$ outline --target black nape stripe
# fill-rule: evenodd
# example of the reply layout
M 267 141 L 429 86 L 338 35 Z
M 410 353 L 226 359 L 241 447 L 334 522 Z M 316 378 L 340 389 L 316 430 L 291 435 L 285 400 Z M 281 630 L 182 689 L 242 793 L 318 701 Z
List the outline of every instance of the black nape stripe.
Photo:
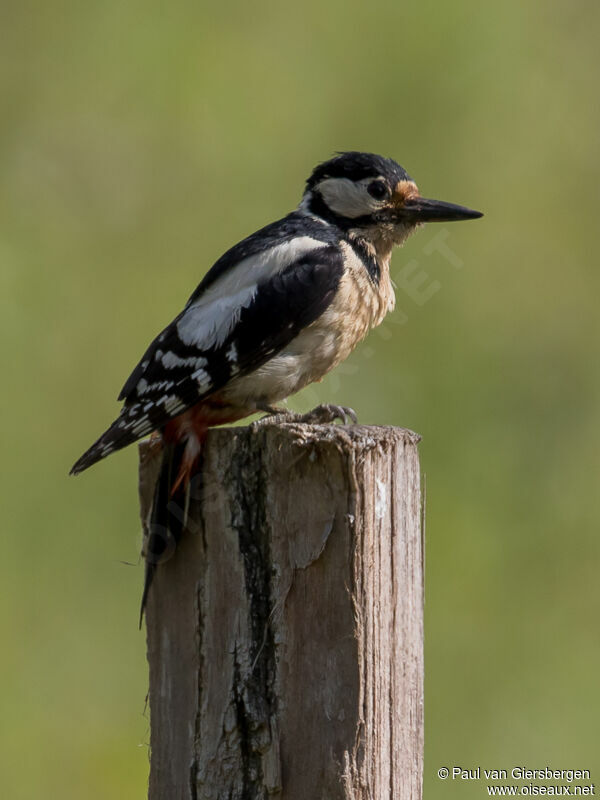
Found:
M 328 207 L 319 193 L 315 191 L 310 199 L 309 208 L 311 213 L 334 224 L 344 233 L 343 240 L 347 242 L 364 264 L 371 280 L 377 287 L 379 283 L 381 274 L 379 263 L 364 240 L 359 237 L 349 237 L 348 231 L 377 225 L 376 215 L 366 215 L 355 218 L 346 218 L 335 213 Z
M 363 263 L 368 273 L 370 279 L 375 286 L 378 286 L 381 278 L 381 271 L 378 261 L 365 241 L 359 238 L 351 237 L 346 236 L 345 240 L 352 248 Z

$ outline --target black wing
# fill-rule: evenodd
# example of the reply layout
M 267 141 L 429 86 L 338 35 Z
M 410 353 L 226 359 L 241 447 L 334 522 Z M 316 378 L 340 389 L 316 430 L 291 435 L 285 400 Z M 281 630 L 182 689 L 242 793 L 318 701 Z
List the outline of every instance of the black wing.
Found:
M 121 415 L 105 433 L 76 463 L 72 471 L 79 472 L 109 454 L 165 425 L 167 421 L 223 387 L 231 380 L 254 371 L 283 348 L 323 313 L 335 296 L 343 273 L 343 257 L 339 248 L 312 239 L 305 236 L 306 250 L 291 263 L 272 273 L 265 272 L 272 250 L 255 255 L 255 272 L 240 274 L 238 282 L 244 286 L 237 294 L 220 294 L 219 289 L 236 287 L 236 266 L 211 282 L 210 289 L 197 296 L 193 295 L 185 309 L 154 341 L 126 384 L 121 395 L 125 400 Z M 247 260 L 240 269 L 248 270 L 249 264 Z

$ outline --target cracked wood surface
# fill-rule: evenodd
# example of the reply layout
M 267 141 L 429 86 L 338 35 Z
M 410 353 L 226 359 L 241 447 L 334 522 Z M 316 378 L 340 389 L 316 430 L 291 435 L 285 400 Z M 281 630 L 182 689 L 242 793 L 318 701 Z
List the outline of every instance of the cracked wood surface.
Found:
M 150 673 L 151 757 L 149 800 L 417 800 L 421 799 L 423 734 L 423 560 L 420 511 L 420 477 L 416 435 L 400 428 L 285 424 L 210 430 L 198 478 L 193 480 L 188 529 L 174 557 L 158 568 L 147 606 L 147 636 Z M 143 520 L 147 515 L 156 468 L 156 450 L 142 443 L 140 481 Z

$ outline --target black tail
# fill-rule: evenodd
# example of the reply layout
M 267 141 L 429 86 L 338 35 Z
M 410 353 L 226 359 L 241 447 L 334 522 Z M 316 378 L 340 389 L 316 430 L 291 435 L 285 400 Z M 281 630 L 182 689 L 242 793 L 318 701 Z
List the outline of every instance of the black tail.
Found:
M 150 589 L 157 567 L 171 558 L 175 552 L 185 527 L 189 494 L 187 483 L 183 480 L 174 492 L 172 488 L 177 478 L 185 449 L 185 442 L 168 444 L 164 447 L 160 469 L 154 492 L 145 552 L 145 578 L 141 603 L 139 624 L 141 625 Z
M 146 436 L 159 427 L 164 423 L 164 415 L 154 416 L 152 410 L 144 410 L 141 403 L 134 403 L 129 405 L 124 405 L 119 416 L 94 444 L 81 456 L 71 469 L 70 474 L 76 475 L 112 453 Z

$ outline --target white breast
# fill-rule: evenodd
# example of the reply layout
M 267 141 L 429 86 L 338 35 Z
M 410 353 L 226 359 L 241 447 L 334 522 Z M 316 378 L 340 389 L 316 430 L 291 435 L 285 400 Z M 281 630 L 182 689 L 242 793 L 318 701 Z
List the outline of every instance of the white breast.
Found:
M 293 394 L 312 382 L 319 380 L 348 356 L 371 328 L 379 324 L 387 312 L 394 308 L 394 296 L 387 267 L 385 263 L 378 287 L 370 280 L 363 264 L 349 245 L 343 245 L 346 267 L 337 293 L 329 308 L 313 323 L 292 340 L 285 349 L 251 374 L 234 380 L 222 393 L 224 398 L 233 404 L 246 407 L 258 403 L 275 403 Z

